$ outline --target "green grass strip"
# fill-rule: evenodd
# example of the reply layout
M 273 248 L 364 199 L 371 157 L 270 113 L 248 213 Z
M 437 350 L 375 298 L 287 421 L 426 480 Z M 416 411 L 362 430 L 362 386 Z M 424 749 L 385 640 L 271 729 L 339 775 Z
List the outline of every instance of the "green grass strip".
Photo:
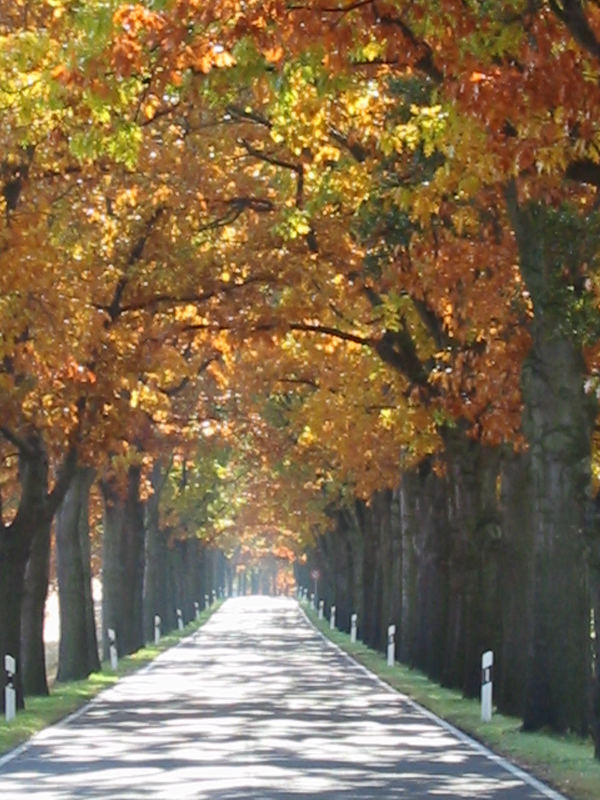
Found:
M 573 736 L 561 736 L 547 732 L 522 733 L 520 719 L 495 713 L 490 723 L 482 722 L 480 716 L 480 701 L 471 699 L 465 699 L 460 692 L 442 687 L 428 679 L 423 673 L 398 663 L 388 668 L 385 655 L 369 648 L 361 642 L 351 643 L 349 634 L 330 629 L 328 620 L 319 620 L 317 612 L 307 604 L 303 604 L 303 609 L 317 629 L 356 660 L 391 686 L 477 740 L 574 800 L 598 800 L 600 796 L 600 762 L 594 759 L 592 742 Z
M 137 652 L 119 659 L 118 670 L 113 673 L 108 662 L 103 663 L 101 672 L 91 674 L 87 679 L 75 681 L 53 683 L 50 696 L 26 697 L 25 710 L 18 712 L 16 719 L 10 723 L 6 723 L 3 717 L 0 722 L 0 755 L 11 750 L 44 728 L 62 719 L 88 702 L 100 692 L 116 683 L 121 677 L 136 671 L 152 661 L 161 653 L 177 644 L 180 640 L 190 635 L 203 625 L 222 604 L 221 600 L 209 608 L 201 612 L 198 619 L 191 622 L 181 631 L 177 629 L 170 632 L 161 638 L 159 644 L 148 644 Z

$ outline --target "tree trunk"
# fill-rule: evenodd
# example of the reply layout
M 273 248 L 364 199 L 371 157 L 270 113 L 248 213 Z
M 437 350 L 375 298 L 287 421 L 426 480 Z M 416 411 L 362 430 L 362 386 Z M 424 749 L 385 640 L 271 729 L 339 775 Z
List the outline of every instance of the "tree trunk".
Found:
M 158 614 L 161 618 L 161 628 L 163 632 L 171 631 L 175 625 L 175 613 L 169 600 L 169 590 L 167 534 L 160 527 L 159 509 L 161 492 L 168 472 L 158 460 L 153 466 L 151 477 L 153 492 L 145 502 L 144 517 L 146 535 L 145 540 L 145 563 L 143 596 L 144 616 L 144 633 L 146 641 L 152 641 L 154 634 L 154 617 Z
M 56 519 L 56 552 L 60 623 L 59 661 L 57 680 L 62 681 L 81 679 L 100 669 L 91 579 L 89 524 L 89 493 L 95 478 L 95 471 L 91 468 L 78 468 L 71 485 L 58 511 Z
M 501 539 L 499 498 L 497 488 L 500 466 L 500 448 L 486 447 L 468 436 L 460 425 L 444 432 L 448 513 L 449 573 L 451 584 L 448 601 L 451 623 L 448 627 L 451 634 L 448 640 L 444 659 L 446 663 L 445 683 L 461 689 L 466 696 L 475 696 L 479 693 L 481 653 L 489 649 L 494 650 L 499 639 L 499 610 L 495 608 L 499 553 Z
M 506 453 L 503 458 L 501 484 L 502 541 L 500 555 L 500 600 L 501 640 L 494 669 L 494 692 L 498 708 L 501 712 L 522 717 L 524 710 L 526 684 L 524 679 L 527 669 L 527 653 L 532 629 L 533 583 L 533 529 L 531 519 L 531 467 L 529 463 L 529 453 Z
M 36 531 L 49 531 L 53 515 L 69 484 L 75 465 L 75 452 L 70 450 L 60 467 L 53 491 L 48 492 L 48 461 L 44 442 L 36 430 L 29 432 L 25 438 L 13 437 L 19 451 L 19 476 L 21 492 L 17 513 L 11 525 L 0 525 L 0 621 L 0 661 L 3 668 L 6 653 L 13 656 L 17 664 L 15 687 L 17 691 L 17 707 L 23 708 L 23 669 L 21 649 L 21 616 L 25 587 L 25 573 Z M 0 672 L 0 707 L 4 710 L 4 688 L 6 681 L 4 668 Z M 34 669 L 36 664 L 29 652 L 28 668 Z M 38 625 L 37 635 L 42 643 L 41 629 Z M 43 651 L 38 646 L 38 658 L 42 657 Z
M 144 547 L 145 541 L 143 504 L 140 499 L 140 467 L 132 466 L 128 470 L 126 492 L 122 497 L 113 481 L 103 481 L 101 485 L 104 501 L 103 584 L 103 647 L 104 659 L 109 656 L 108 628 L 116 631 L 118 654 L 124 655 L 134 652 L 144 645 L 143 609 Z
M 592 604 L 591 649 L 593 672 L 593 678 L 591 696 L 590 730 L 594 744 L 594 757 L 600 760 L 600 497 L 596 496 L 594 507 L 595 518 L 591 521 L 588 543 L 589 547 L 588 555 L 590 570 L 590 581 Z
M 48 590 L 51 541 L 51 519 L 46 515 L 37 521 L 25 573 L 23 602 L 21 612 L 21 656 L 23 687 L 25 695 L 49 695 L 46 670 L 44 637 L 44 628 L 45 606 Z
M 597 405 L 584 391 L 585 366 L 580 347 L 572 332 L 572 292 L 568 291 L 563 278 L 568 271 L 579 275 L 586 245 L 585 227 L 574 213 L 531 203 L 519 208 L 514 191 L 507 192 L 507 199 L 518 243 L 521 271 L 535 309 L 531 327 L 532 347 L 522 371 L 522 388 L 525 405 L 523 425 L 530 447 L 534 568 L 532 634 L 528 651 L 528 669 L 524 716 L 524 730 L 536 730 L 546 725 L 556 731 L 585 732 L 587 727 L 590 677 L 590 650 L 589 646 L 590 598 L 584 551 L 590 471 L 591 440 Z
M 0 540 L 0 606 L 2 610 L 0 617 L 0 656 L 1 660 L 0 679 L 0 706 L 4 712 L 4 688 L 6 684 L 6 675 L 3 667 L 5 656 L 10 655 L 16 660 L 17 668 L 14 684 L 17 691 L 17 703 L 19 708 L 23 707 L 23 691 L 20 634 L 21 613 L 24 590 L 25 571 L 30 549 L 31 539 L 28 530 L 14 523 L 3 530 Z

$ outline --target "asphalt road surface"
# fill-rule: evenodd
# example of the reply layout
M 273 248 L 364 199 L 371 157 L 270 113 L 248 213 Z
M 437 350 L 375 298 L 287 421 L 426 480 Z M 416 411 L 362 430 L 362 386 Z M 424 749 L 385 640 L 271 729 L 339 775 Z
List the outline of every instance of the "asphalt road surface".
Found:
M 292 599 L 255 597 L 228 600 L 198 633 L 162 655 L 147 669 L 125 678 L 68 721 L 42 732 L 16 755 L 0 759 L 0 798 L 62 799 L 75 798 L 238 800 L 300 800 L 304 798 L 374 800 L 464 798 L 503 800 L 529 800 L 561 797 L 519 773 L 511 772 L 502 763 L 448 730 L 347 658 L 315 632 Z

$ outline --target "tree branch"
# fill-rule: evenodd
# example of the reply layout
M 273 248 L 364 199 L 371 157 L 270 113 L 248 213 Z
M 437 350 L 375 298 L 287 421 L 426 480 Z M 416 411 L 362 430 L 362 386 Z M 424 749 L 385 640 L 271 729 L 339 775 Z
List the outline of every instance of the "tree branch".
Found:
M 577 43 L 588 52 L 597 58 L 600 58 L 600 42 L 596 36 L 589 23 L 584 10 L 582 0 L 563 0 L 559 4 L 558 0 L 549 0 L 549 5 L 554 13 L 565 25 Z
M 0 434 L 8 441 L 16 447 L 20 453 L 31 459 L 34 455 L 34 451 L 27 441 L 19 436 L 14 432 L 4 426 L 0 426 Z

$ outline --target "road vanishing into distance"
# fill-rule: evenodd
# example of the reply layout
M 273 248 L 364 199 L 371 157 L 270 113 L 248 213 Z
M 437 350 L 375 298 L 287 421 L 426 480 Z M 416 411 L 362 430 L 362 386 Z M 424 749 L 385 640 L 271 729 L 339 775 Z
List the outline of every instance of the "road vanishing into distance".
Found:
M 316 632 L 293 599 L 250 597 L 229 600 L 197 633 L 163 654 L 149 667 L 125 678 L 64 723 L 45 730 L 15 754 L 0 759 L 0 799 L 61 800 L 75 798 L 238 800 L 253 798 L 260 800 L 342 799 L 371 800 L 470 798 L 501 800 L 535 800 L 561 797 L 443 726 L 345 656 Z

